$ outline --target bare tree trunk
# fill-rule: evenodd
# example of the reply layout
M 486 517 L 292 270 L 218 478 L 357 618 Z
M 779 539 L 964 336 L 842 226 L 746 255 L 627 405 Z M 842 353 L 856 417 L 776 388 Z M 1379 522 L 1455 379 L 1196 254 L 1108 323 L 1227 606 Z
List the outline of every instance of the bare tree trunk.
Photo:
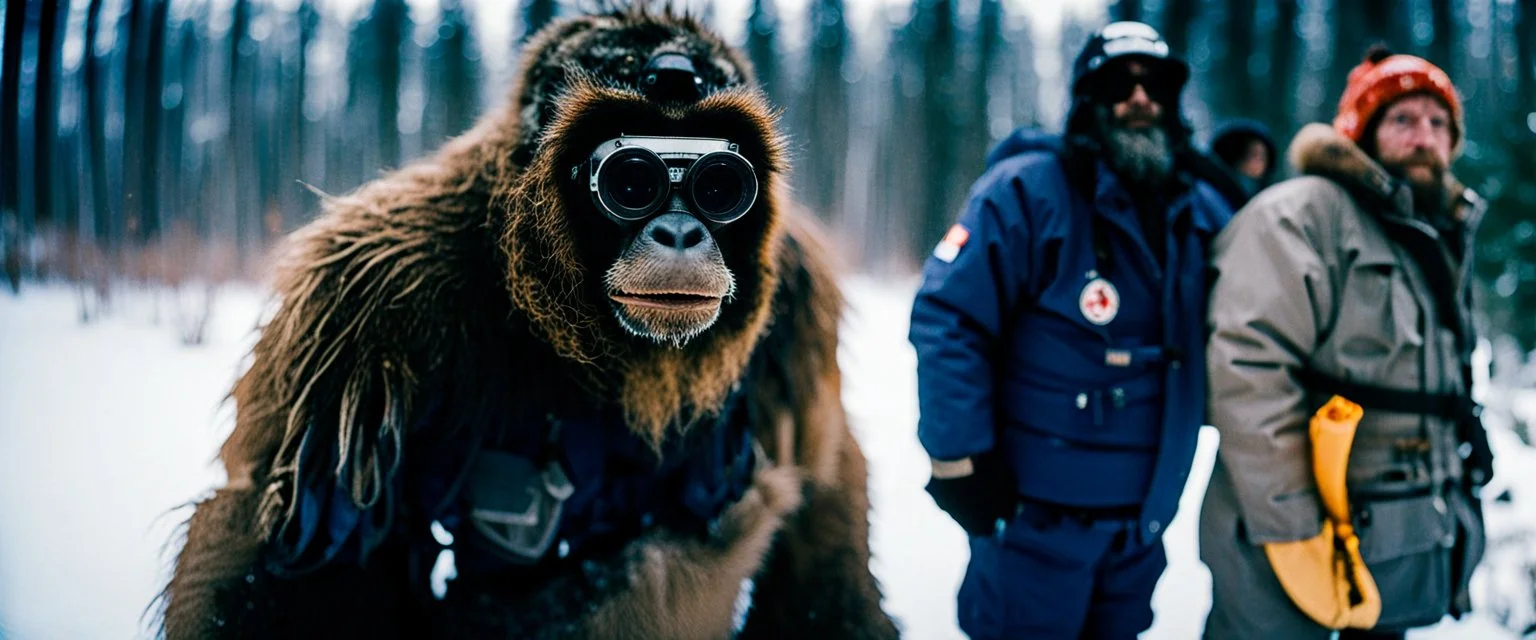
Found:
M 167 239 L 190 234 L 192 230 L 188 217 L 192 209 L 187 195 L 196 190 L 196 181 L 187 173 L 188 157 L 196 153 L 197 144 L 186 135 L 193 89 L 197 84 L 198 58 L 204 53 L 199 46 L 196 20 L 188 17 L 167 34 L 167 41 L 161 66 L 166 73 L 158 138 L 160 147 L 156 196 L 161 231 Z M 182 261 L 193 262 L 193 255 L 176 255 Z M 194 272 L 196 265 L 189 265 Z
M 1299 128 L 1302 123 L 1298 121 L 1296 93 L 1298 87 L 1300 55 L 1296 26 L 1300 13 L 1299 0 L 1276 0 L 1276 15 L 1270 49 L 1270 74 L 1275 90 L 1272 94 L 1266 93 L 1263 101 L 1268 107 L 1267 123 L 1282 151 L 1287 144 L 1291 133 Z
M 1517 59 L 1516 66 L 1518 70 L 1517 91 L 1518 99 L 1517 104 L 1529 106 L 1536 105 L 1536 0 L 1520 0 L 1518 7 L 1519 18 L 1514 28 L 1517 45 Z M 1536 124 L 1528 121 L 1527 130 L 1532 134 L 1536 134 Z M 1536 179 L 1532 174 L 1526 173 L 1527 178 Z
M 555 17 L 557 6 L 556 0 L 523 0 L 521 12 L 523 27 L 523 31 L 521 40 L 525 40 L 531 36 L 548 23 Z
M 311 2 L 303 2 L 297 10 L 298 34 L 294 51 L 289 54 L 293 56 L 294 72 L 285 89 L 286 100 L 282 107 L 285 124 L 284 141 L 283 178 L 277 186 L 281 195 L 283 221 L 285 230 L 296 228 L 306 220 L 309 207 L 308 193 L 299 182 L 308 180 L 305 174 L 305 153 L 315 129 L 305 117 L 304 110 L 308 95 L 309 47 L 319 26 L 320 17 Z
M 1404 50 L 1402 45 L 1406 43 L 1408 32 L 1398 27 L 1402 24 L 1403 12 L 1393 0 L 1335 0 L 1332 18 L 1335 38 L 1331 68 L 1328 85 L 1330 89 L 1324 99 L 1325 103 L 1337 100 L 1346 85 L 1349 71 L 1361 61 L 1368 48 L 1376 44 L 1384 44 L 1394 50 Z
M 1139 0 L 1115 0 L 1111 5 L 1109 9 L 1109 14 L 1112 20 L 1125 21 L 1145 21 L 1143 3 Z
M 18 215 L 19 177 L 19 128 L 20 76 L 23 37 L 26 18 L 27 0 L 10 0 L 6 5 L 3 41 L 0 45 L 0 225 L 8 218 L 14 219 Z
M 971 56 L 962 67 L 967 90 L 964 103 L 965 113 L 961 123 L 964 129 L 958 133 L 964 147 L 959 150 L 956 164 L 947 173 L 952 193 L 962 194 L 968 191 L 969 185 L 983 170 L 986 155 L 993 140 L 992 122 L 995 115 L 991 108 L 994 100 L 1001 97 L 1002 91 L 993 86 L 994 71 L 1002 67 L 999 58 L 1005 50 L 1003 6 L 1001 0 L 981 0 L 976 30 L 972 36 L 976 44 L 965 55 Z
M 1428 60 L 1447 71 L 1453 78 L 1458 77 L 1453 53 L 1457 35 L 1452 10 L 1452 0 L 1431 0 L 1431 9 L 1433 36 L 1428 48 Z
M 1520 0 L 1517 8 L 1519 17 L 1513 31 L 1516 39 L 1518 79 L 1514 115 L 1514 130 L 1519 132 L 1515 139 L 1524 141 L 1512 155 L 1517 161 L 1511 174 L 1524 183 L 1523 188 L 1515 188 L 1505 191 L 1520 199 L 1505 208 L 1508 213 L 1529 217 L 1536 208 L 1536 143 L 1536 99 L 1536 0 Z M 1513 302 L 1517 311 L 1512 315 L 1525 321 L 1514 321 L 1510 331 L 1528 355 L 1536 345 L 1536 323 L 1529 321 L 1536 313 L 1536 289 L 1527 273 L 1524 281 L 1517 284 Z M 1518 256 L 1517 262 L 1525 265 L 1536 264 L 1536 242 L 1525 242 L 1520 250 L 1523 255 Z
M 144 233 L 146 238 L 158 238 L 162 231 L 158 178 L 155 172 L 161 156 L 161 130 L 164 111 L 162 98 L 165 86 L 164 80 L 165 46 L 170 0 L 143 0 L 151 3 L 146 30 L 149 39 L 145 69 L 146 90 L 142 126 L 144 130 L 141 148 L 136 163 L 150 170 L 142 178 L 141 192 L 145 226 Z
M 80 135 L 81 117 L 80 105 L 81 89 L 79 68 L 66 72 L 61 56 L 55 66 L 57 70 L 57 87 L 54 92 L 55 113 L 60 113 L 55 135 L 55 152 L 50 190 L 53 194 L 53 214 L 71 279 L 78 278 L 81 195 Z M 64 13 L 56 22 L 55 42 L 62 48 L 71 32 L 70 8 L 66 7 Z M 73 104 L 71 117 L 66 119 L 61 115 L 66 95 Z
M 1196 19 L 1197 15 L 1199 0 L 1167 0 L 1163 11 L 1161 32 L 1168 43 L 1173 54 L 1188 61 L 1190 45 L 1189 37 L 1190 27 Z
M 1025 125 L 1040 126 L 1038 98 L 1039 90 L 1039 79 L 1034 69 L 1035 53 L 1035 43 L 1031 35 L 1032 27 L 1027 20 L 1009 14 L 1004 21 L 1013 25 L 1009 33 L 1007 50 L 1004 54 L 1008 62 L 1004 67 L 1005 77 L 1009 87 L 1011 103 L 1009 112 L 1012 124 L 1019 126 Z
M 463 5 L 456 0 L 448 0 L 444 3 L 438 27 L 439 38 L 426 54 L 425 88 L 428 102 L 422 129 L 424 144 L 430 147 L 436 145 L 446 138 L 460 134 L 472 126 L 479 104 L 480 73 L 474 51 L 475 47 L 470 20 Z
M 932 0 L 919 10 L 920 32 L 926 34 L 922 46 L 922 123 L 924 153 L 908 157 L 907 171 L 910 179 L 927 182 L 922 192 L 918 244 L 913 255 L 922 255 L 923 249 L 940 238 L 954 219 L 959 197 L 951 193 L 948 170 L 932 175 L 919 167 L 954 167 L 957 157 L 954 131 L 957 121 L 955 106 L 958 100 L 954 61 L 957 48 L 954 0 Z
M 123 173 L 124 187 L 123 197 L 124 217 L 129 236 L 140 245 L 147 239 L 145 215 L 147 211 L 142 190 L 148 170 L 139 154 L 144 144 L 145 132 L 140 125 L 145 117 L 147 97 L 149 43 L 148 30 L 149 20 L 148 15 L 153 13 L 152 0 L 130 2 L 127 20 L 127 61 L 124 79 Z
M 87 18 L 83 67 L 85 91 L 83 112 L 87 128 L 87 156 L 91 186 L 94 241 L 97 247 L 108 253 L 115 247 L 115 222 L 118 218 L 112 207 L 117 200 L 109 196 L 110 184 L 106 155 L 107 83 L 102 56 L 97 55 L 95 44 L 100 28 L 104 0 L 90 0 Z
M 58 101 L 59 51 L 62 41 L 59 30 L 59 5 L 56 1 L 46 0 L 39 5 L 39 24 L 36 36 L 37 50 L 33 124 L 34 128 L 34 210 L 31 216 L 34 231 L 51 227 L 55 214 L 56 194 L 52 183 L 56 150 Z
M 400 138 L 398 123 L 399 105 L 399 92 L 402 70 L 401 47 L 407 40 L 409 22 L 408 9 L 404 0 L 375 0 L 372 19 L 378 22 L 375 27 L 378 45 L 377 72 L 379 108 L 378 119 L 378 133 L 381 144 L 381 161 L 385 167 L 395 167 L 401 163 Z
M 1252 0 L 1232 0 L 1226 3 L 1225 43 L 1226 53 L 1218 63 L 1220 78 L 1219 104 L 1225 107 L 1217 110 L 1228 116 L 1251 118 L 1260 116 L 1260 97 L 1257 93 L 1250 65 L 1255 49 L 1256 11 Z
M 917 173 L 914 160 L 925 153 L 926 135 L 923 129 L 924 91 L 923 51 L 924 39 L 917 28 L 911 23 L 891 32 L 890 68 L 888 74 L 889 98 L 888 119 L 882 128 L 882 143 L 878 151 L 874 174 L 883 186 L 875 192 L 875 204 L 887 223 L 883 226 L 889 237 L 899 241 L 889 245 L 888 264 L 894 267 L 906 266 L 937 238 L 929 236 L 926 227 L 925 196 L 930 180 Z
M 841 216 L 841 188 L 848 130 L 848 102 L 842 67 L 847 63 L 849 38 L 842 0 L 813 0 L 807 16 L 810 25 L 807 82 L 798 103 L 803 106 L 796 133 L 801 136 L 796 145 L 805 155 L 798 164 L 794 182 L 804 201 L 816 215 L 825 220 L 835 220 Z
M 754 67 L 759 85 L 776 104 L 784 104 L 785 97 L 784 88 L 780 86 L 778 68 L 780 57 L 776 35 L 779 23 L 775 6 L 775 0 L 753 0 L 752 9 L 748 22 L 748 30 L 745 49 Z
M 249 34 L 254 12 L 259 10 L 251 0 L 236 0 L 229 38 L 229 63 L 227 109 L 229 125 L 225 151 L 231 161 L 225 165 L 228 172 L 223 177 L 234 200 L 226 204 L 234 209 L 236 228 L 236 242 L 239 264 L 252 264 L 266 243 L 259 204 L 260 195 L 256 182 L 256 142 L 254 130 L 257 60 L 255 40 Z

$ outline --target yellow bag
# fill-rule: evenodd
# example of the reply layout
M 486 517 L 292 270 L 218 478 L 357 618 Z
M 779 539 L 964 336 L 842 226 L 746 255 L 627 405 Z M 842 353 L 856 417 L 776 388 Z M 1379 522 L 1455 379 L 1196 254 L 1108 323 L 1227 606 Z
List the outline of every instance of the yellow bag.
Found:
M 1355 431 L 1363 414 L 1361 406 L 1335 395 L 1312 417 L 1309 432 L 1312 448 L 1313 467 L 1320 497 L 1327 517 L 1318 536 L 1306 540 L 1264 544 L 1266 554 L 1282 586 L 1295 604 L 1308 616 L 1323 626 L 1333 629 L 1353 628 L 1368 629 L 1375 626 L 1381 611 L 1381 596 L 1360 554 L 1359 539 L 1352 526 L 1346 484 L 1346 471 Z

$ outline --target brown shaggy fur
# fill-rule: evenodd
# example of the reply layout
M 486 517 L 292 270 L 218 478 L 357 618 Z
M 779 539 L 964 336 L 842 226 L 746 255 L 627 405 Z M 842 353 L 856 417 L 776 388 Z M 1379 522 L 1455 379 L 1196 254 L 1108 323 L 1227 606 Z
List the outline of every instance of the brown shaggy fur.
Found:
M 711 639 L 731 636 L 735 603 L 743 581 L 755 575 L 784 516 L 802 505 L 800 471 L 790 466 L 781 466 L 759 473 L 754 488 L 724 515 L 720 542 L 701 543 L 693 540 L 658 537 L 636 546 L 638 558 L 631 566 L 633 590 L 601 606 L 587 623 L 588 635 L 593 638 L 642 638 Z
M 755 90 L 745 61 L 691 19 L 642 8 L 554 23 L 530 42 L 515 102 L 427 159 L 325 203 L 322 216 L 288 240 L 274 283 L 281 306 L 263 328 L 248 370 L 235 386 L 236 428 L 219 452 L 229 474 L 229 485 L 198 505 L 164 599 L 163 625 L 168 638 L 338 636 L 403 637 L 434 636 L 702 638 L 728 636 L 737 585 L 750 576 L 757 582 L 744 636 L 893 638 L 897 631 L 879 606 L 880 593 L 868 569 L 866 471 L 842 411 L 836 349 L 841 300 L 812 228 L 789 210 L 780 182 L 785 160 L 773 113 Z M 752 489 L 727 511 L 717 532 L 704 539 L 659 530 L 543 583 L 523 584 L 516 576 L 455 586 L 443 602 L 420 598 L 400 531 L 422 532 L 427 524 L 404 508 L 396 479 L 412 474 L 412 452 L 447 445 L 473 450 L 509 408 L 500 402 L 521 384 L 576 393 L 589 405 L 618 401 L 631 429 L 659 446 L 716 414 L 730 391 L 743 383 L 752 429 L 772 463 L 761 465 Z M 678 349 L 626 335 L 605 303 L 602 274 L 616 253 L 612 230 L 562 175 L 600 141 L 622 134 L 716 136 L 737 141 L 759 172 L 763 193 L 752 213 L 715 234 L 738 286 L 713 328 Z M 327 566 L 299 577 L 283 578 L 267 570 L 268 555 L 295 522 L 301 487 L 317 478 L 335 480 L 356 507 L 391 533 L 363 566 Z M 649 102 L 631 87 L 643 55 L 597 56 L 614 38 L 634 36 L 656 50 L 683 50 L 704 63 L 700 74 L 719 87 L 698 103 L 668 107 Z M 422 424 L 428 394 L 450 399 L 430 423 Z

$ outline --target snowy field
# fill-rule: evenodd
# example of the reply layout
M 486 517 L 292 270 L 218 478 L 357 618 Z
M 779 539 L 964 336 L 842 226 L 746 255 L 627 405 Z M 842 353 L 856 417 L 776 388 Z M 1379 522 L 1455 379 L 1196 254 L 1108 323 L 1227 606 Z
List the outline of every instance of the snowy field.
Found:
M 230 427 L 232 407 L 222 401 L 252 343 L 263 300 L 259 290 L 221 290 L 204 347 L 182 347 L 150 294 L 120 294 L 115 314 L 106 321 L 80 325 L 73 291 L 62 287 L 32 287 L 19 298 L 0 295 L 0 640 L 145 638 L 145 608 L 164 583 L 173 549 L 166 542 L 188 511 L 178 508 L 224 480 L 212 457 Z M 954 597 L 968 556 L 962 532 L 922 492 L 929 464 L 915 437 L 915 362 L 904 336 L 914 281 L 880 282 L 857 278 L 847 281 L 851 307 L 844 330 L 845 401 L 872 472 L 874 570 L 885 588 L 887 610 L 899 619 L 909 639 L 962 638 L 954 622 Z M 1517 627 L 1531 624 L 1529 576 L 1518 568 L 1531 560 L 1536 517 L 1536 453 L 1518 446 L 1506 429 L 1494 433 L 1500 457 L 1496 489 L 1512 486 L 1534 492 L 1489 508 L 1490 533 L 1498 538 L 1477 581 L 1478 616 L 1412 634 L 1411 638 L 1513 639 L 1495 620 Z M 1209 575 L 1196 556 L 1194 521 L 1216 446 L 1215 434 L 1207 428 L 1181 511 L 1166 534 L 1170 566 L 1155 594 L 1156 622 L 1144 638 L 1197 639 L 1209 605 Z M 1536 416 L 1536 397 L 1522 397 L 1526 416 Z

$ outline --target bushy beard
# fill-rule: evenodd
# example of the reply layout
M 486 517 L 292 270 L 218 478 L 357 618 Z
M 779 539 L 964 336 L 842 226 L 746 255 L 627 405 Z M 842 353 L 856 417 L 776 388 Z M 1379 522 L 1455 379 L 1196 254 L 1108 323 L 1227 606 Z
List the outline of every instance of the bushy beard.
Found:
M 1117 175 L 1134 189 L 1156 190 L 1164 185 L 1172 172 L 1173 162 L 1172 148 L 1165 128 L 1160 124 L 1148 127 L 1136 128 L 1121 126 L 1104 107 L 1099 107 L 1098 112 L 1099 125 L 1108 151 L 1108 162 Z
M 1378 159 L 1387 171 L 1407 184 L 1411 188 L 1414 213 L 1432 221 L 1445 214 L 1447 195 L 1445 183 L 1446 167 L 1433 154 L 1416 154 L 1410 157 L 1393 160 Z M 1415 167 L 1427 169 L 1430 175 L 1427 181 L 1422 181 L 1410 175 L 1409 167 Z

